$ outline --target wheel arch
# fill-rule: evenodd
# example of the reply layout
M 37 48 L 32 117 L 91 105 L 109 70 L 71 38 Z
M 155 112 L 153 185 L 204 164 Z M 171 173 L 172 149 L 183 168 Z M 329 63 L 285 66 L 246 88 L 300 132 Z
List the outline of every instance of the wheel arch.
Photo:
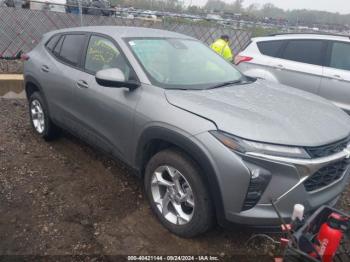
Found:
M 214 204 L 214 208 L 218 222 L 223 225 L 224 221 L 224 211 L 221 191 L 219 186 L 214 167 L 213 167 L 209 158 L 201 147 L 191 139 L 180 132 L 169 129 L 165 127 L 149 127 L 142 133 L 136 150 L 135 163 L 140 175 L 143 176 L 146 165 L 153 155 L 162 150 L 173 147 L 184 153 L 198 165 L 201 170 L 203 175 L 202 177 L 205 183 L 208 187 L 209 192 Z
M 46 109 L 51 119 L 51 121 L 55 122 L 53 118 L 52 118 L 50 105 L 48 102 L 48 100 L 43 88 L 42 87 L 40 83 L 31 75 L 25 75 L 24 82 L 24 87 L 27 99 L 29 101 L 31 95 L 35 92 L 39 92 L 41 95 L 44 101 L 43 101 L 46 107 Z
M 37 91 L 40 92 L 43 96 L 46 101 L 46 98 L 42 88 L 40 84 L 35 78 L 30 75 L 26 75 L 28 76 L 25 76 L 24 87 L 27 99 L 29 100 L 30 96 L 35 92 Z

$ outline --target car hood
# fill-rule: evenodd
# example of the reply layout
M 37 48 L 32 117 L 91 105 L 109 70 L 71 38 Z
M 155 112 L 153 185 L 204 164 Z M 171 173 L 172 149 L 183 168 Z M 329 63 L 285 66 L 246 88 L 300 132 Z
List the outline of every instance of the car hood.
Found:
M 350 117 L 344 112 L 323 98 L 300 90 L 263 80 L 248 84 L 236 85 L 208 90 L 166 90 L 165 94 L 170 104 L 208 119 L 214 122 L 218 129 L 243 138 L 264 142 L 288 145 L 309 146 L 317 146 L 327 144 L 344 138 L 350 134 Z

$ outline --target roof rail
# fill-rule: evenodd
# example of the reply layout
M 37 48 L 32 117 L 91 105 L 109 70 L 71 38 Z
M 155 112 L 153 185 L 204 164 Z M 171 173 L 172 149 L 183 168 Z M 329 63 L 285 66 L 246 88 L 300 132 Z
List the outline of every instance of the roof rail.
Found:
M 346 37 L 350 39 L 350 35 L 340 34 L 331 33 L 323 32 L 291 32 L 289 33 L 275 33 L 267 35 L 269 36 L 273 36 L 286 35 L 303 34 L 319 35 L 332 36 Z

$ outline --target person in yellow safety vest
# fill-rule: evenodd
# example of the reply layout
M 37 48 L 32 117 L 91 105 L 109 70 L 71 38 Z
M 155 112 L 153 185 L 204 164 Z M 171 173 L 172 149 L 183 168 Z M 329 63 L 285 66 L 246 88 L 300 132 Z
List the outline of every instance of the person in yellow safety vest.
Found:
M 231 50 L 229 46 L 229 36 L 227 35 L 223 35 L 218 39 L 210 46 L 213 50 L 224 58 L 228 61 L 232 62 L 233 60 L 233 55 Z

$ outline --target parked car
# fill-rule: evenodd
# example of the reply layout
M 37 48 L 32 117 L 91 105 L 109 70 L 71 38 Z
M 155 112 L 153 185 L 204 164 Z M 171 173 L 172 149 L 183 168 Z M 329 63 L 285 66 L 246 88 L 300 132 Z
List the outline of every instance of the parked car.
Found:
M 207 14 L 206 19 L 209 20 L 222 20 L 223 19 L 220 15 L 216 14 Z
M 321 96 L 328 99 L 335 104 L 350 114 L 350 38 L 345 36 L 314 34 L 282 34 L 273 36 L 253 38 L 249 45 L 236 58 L 235 62 L 243 73 L 250 76 L 259 77 L 301 89 Z
M 144 181 L 145 191 L 153 211 L 166 228 L 179 236 L 190 237 L 205 232 L 217 221 L 221 225 L 231 222 L 255 226 L 277 225 L 279 221 L 270 201 L 275 201 L 283 217 L 289 219 L 294 203 L 302 203 L 310 211 L 324 204 L 334 204 L 346 184 L 348 173 L 350 119 L 348 115 L 329 102 L 315 95 L 268 81 L 247 77 L 201 42 L 185 35 L 161 30 L 143 28 L 102 26 L 65 29 L 47 33 L 36 47 L 23 57 L 27 59 L 24 65 L 25 88 L 29 104 L 29 112 L 31 123 L 36 133 L 47 140 L 54 139 L 61 128 L 65 129 L 104 152 L 122 160 L 133 168 Z
M 35 10 L 41 10 L 58 12 L 65 13 L 66 11 L 66 7 L 65 5 L 67 4 L 66 0 L 38 0 L 34 2 L 30 2 L 30 9 Z

